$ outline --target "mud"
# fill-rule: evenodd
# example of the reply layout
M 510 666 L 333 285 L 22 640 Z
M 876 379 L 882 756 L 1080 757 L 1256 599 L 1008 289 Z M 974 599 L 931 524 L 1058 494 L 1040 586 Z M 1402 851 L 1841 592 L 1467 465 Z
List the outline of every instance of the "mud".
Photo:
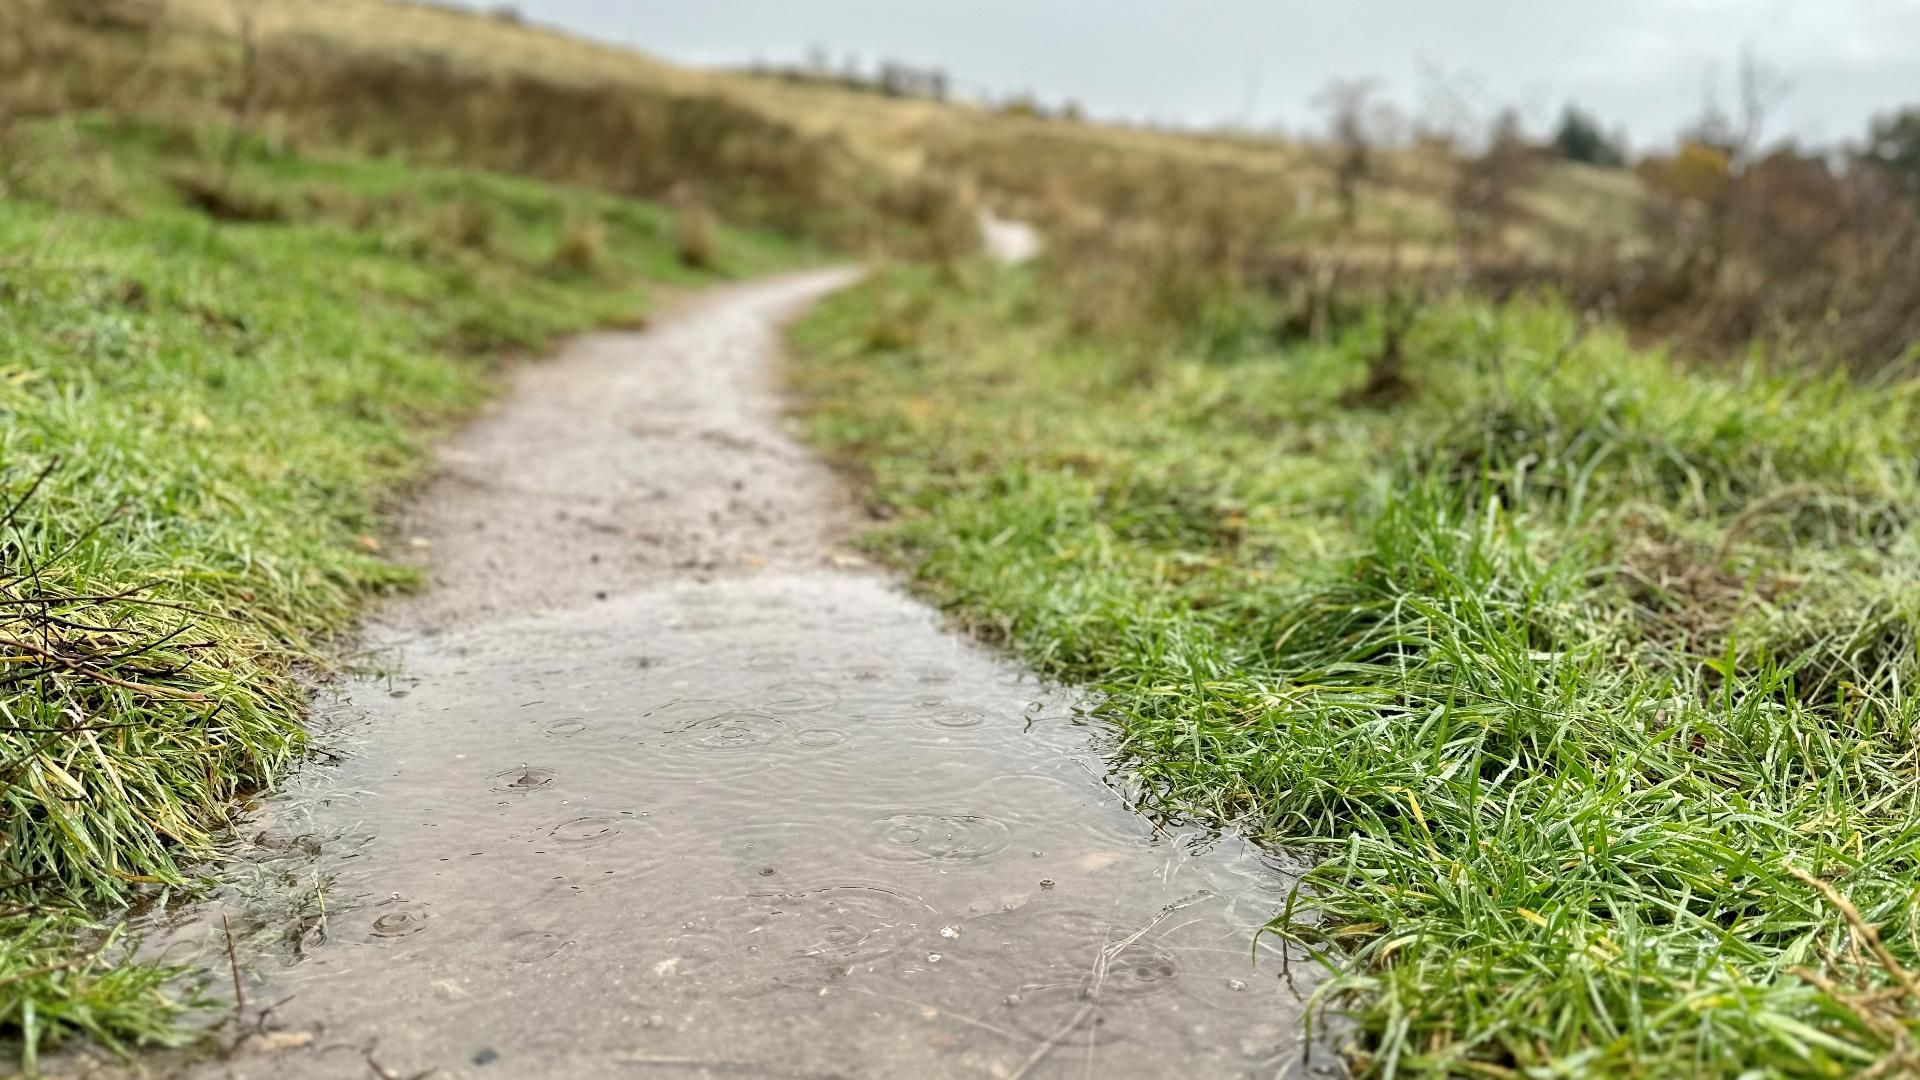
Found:
M 1249 845 L 1161 827 L 1134 812 L 1109 774 L 1105 736 L 1072 699 L 943 628 L 938 617 L 840 546 L 859 517 L 840 483 L 788 434 L 775 387 L 780 323 L 850 275 L 829 271 L 710 293 L 648 331 L 590 337 L 523 375 L 502 406 L 446 448 L 443 472 L 406 522 L 430 554 L 434 588 L 388 609 L 371 632 L 394 674 L 353 683 L 321 711 L 338 764 L 307 769 L 242 831 L 247 879 L 216 905 L 149 919 L 177 954 L 225 960 L 221 914 L 236 926 L 253 1037 L 232 1057 L 194 1068 L 205 1077 L 603 1077 L 1219 1077 L 1301 1075 L 1333 1067 L 1323 1052 L 1304 1064 L 1300 1006 L 1308 971 L 1256 933 L 1285 900 L 1284 869 Z

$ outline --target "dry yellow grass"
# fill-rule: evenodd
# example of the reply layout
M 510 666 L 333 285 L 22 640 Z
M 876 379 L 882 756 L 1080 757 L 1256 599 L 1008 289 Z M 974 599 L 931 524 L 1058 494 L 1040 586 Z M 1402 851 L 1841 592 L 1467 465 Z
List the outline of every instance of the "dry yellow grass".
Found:
M 1154 130 L 1015 115 L 969 104 L 886 97 L 830 85 L 805 84 L 676 66 L 645 54 L 494 16 L 393 0 L 334 0 L 321 4 L 290 0 L 170 0 L 172 14 L 235 34 L 241 10 L 250 10 L 261 39 L 318 39 L 391 53 L 432 55 L 479 70 L 724 100 L 808 137 L 829 136 L 866 166 L 898 179 L 932 177 L 966 197 L 981 197 L 1006 212 L 1095 228 L 1111 227 L 1178 192 L 1183 211 L 1205 200 L 1243 217 L 1246 230 L 1267 240 L 1283 224 L 1290 237 L 1326 241 L 1335 212 L 1331 157 L 1324 148 L 1268 138 Z M 1378 180 L 1363 194 L 1363 227 L 1338 239 L 1353 255 L 1428 260 L 1449 249 L 1448 161 L 1427 151 L 1385 153 Z M 1516 201 L 1522 212 L 1509 237 L 1516 249 L 1537 256 L 1563 249 L 1570 238 L 1631 236 L 1637 224 L 1638 184 L 1629 174 L 1555 165 Z

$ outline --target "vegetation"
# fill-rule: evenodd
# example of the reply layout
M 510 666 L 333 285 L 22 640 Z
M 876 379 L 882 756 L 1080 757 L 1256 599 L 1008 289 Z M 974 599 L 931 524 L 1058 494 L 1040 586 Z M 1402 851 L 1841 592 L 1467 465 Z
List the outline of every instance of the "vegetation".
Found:
M 942 101 L 932 73 L 894 70 L 879 92 L 832 77 L 786 78 L 688 70 L 495 16 L 396 1 L 106 0 L 90 5 L 0 0 L 0 62 L 18 74 L 0 87 L 0 116 L 84 107 L 207 124 L 235 122 L 289 145 L 403 154 L 416 161 L 497 169 L 642 197 L 703 202 L 723 218 L 948 263 L 970 251 L 975 205 L 1036 223 L 1094 264 L 1167 263 L 1166 278 L 1199 268 L 1208 284 L 1283 291 L 1469 284 L 1496 293 L 1548 280 L 1584 305 L 1609 309 L 1645 336 L 1675 340 L 1698 352 L 1729 353 L 1753 340 L 1871 371 L 1898 358 L 1916 337 L 1919 211 L 1906 165 L 1912 125 L 1893 113 L 1846 154 L 1762 145 L 1766 114 L 1779 88 L 1750 57 L 1740 63 L 1738 115 L 1707 109 L 1686 147 L 1618 169 L 1619 150 L 1584 112 L 1569 108 L 1552 140 L 1541 145 L 1508 116 L 1477 116 L 1461 94 L 1408 138 L 1368 80 L 1334 82 L 1317 100 L 1328 115 L 1324 146 L 1248 133 L 1189 133 L 1105 125 Z
M 1184 132 L 1077 122 L 1072 110 L 1042 110 L 1015 102 L 989 109 L 939 100 L 934 72 L 882 71 L 881 89 L 818 71 L 801 79 L 680 69 L 639 54 L 449 7 L 381 0 L 253 0 L 102 0 L 98 11 L 53 0 L 0 0 L 0 61 L 23 75 L 0 88 L 0 113 L 74 106 L 224 122 L 242 104 L 252 126 L 277 138 L 510 171 L 657 199 L 688 186 L 728 219 L 774 225 L 843 244 L 940 259 L 968 248 L 974 203 L 1060 231 L 1121 234 L 1146 247 L 1157 234 L 1204 235 L 1232 221 L 1247 253 L 1291 259 L 1310 249 L 1343 265 L 1451 258 L 1451 155 L 1388 145 L 1363 114 L 1351 132 L 1366 143 L 1327 148 L 1263 135 Z M 1593 244 L 1605 247 L 1637 234 L 1638 185 L 1631 173 L 1555 165 L 1533 176 L 1508 227 L 1515 249 L 1531 257 L 1565 259 Z
M 1877 118 L 1871 125 L 1863 158 L 1888 171 L 1896 187 L 1915 199 L 1920 199 L 1920 107 L 1911 107 Z
M 1640 265 L 1632 287 L 1613 286 L 1621 315 L 1648 332 L 1694 344 L 1733 349 L 1756 339 L 1814 362 L 1837 363 L 1870 374 L 1904 361 L 1920 338 L 1920 206 L 1901 151 L 1898 118 L 1874 124 L 1863 149 L 1840 156 L 1786 145 L 1764 148 L 1753 139 L 1709 130 L 1682 143 L 1673 153 L 1645 158 L 1636 166 L 1649 196 L 1643 209 L 1649 231 L 1670 238 L 1669 251 Z
M 11 75 L 0 87 L 0 118 L 92 109 L 186 125 L 238 127 L 296 149 L 402 156 L 416 163 L 488 169 L 656 200 L 696 198 L 733 221 L 844 245 L 871 245 L 908 255 L 922 254 L 928 235 L 948 236 L 971 223 L 958 197 L 890 199 L 898 178 L 822 133 L 811 131 L 699 76 L 499 19 L 422 6 L 363 0 L 314 5 L 282 0 L 235 4 L 220 0 L 112 0 L 97 7 L 46 0 L 0 0 L 0 59 Z
M 1608 136 L 1602 129 L 1597 120 L 1585 111 L 1569 105 L 1564 111 L 1552 139 L 1553 146 L 1561 155 L 1569 160 L 1598 166 L 1611 167 L 1625 164 L 1626 155 L 1619 141 Z
M 81 912 L 186 885 L 236 801 L 297 760 L 305 700 L 293 668 L 323 662 L 330 642 L 373 595 L 410 580 L 410 571 L 387 559 L 378 508 L 418 471 L 425 442 L 481 399 L 506 354 L 538 348 L 564 332 L 640 318 L 657 291 L 790 264 L 804 254 L 788 242 L 700 220 L 696 268 L 676 214 L 653 204 L 493 175 L 333 156 L 305 156 L 218 131 L 85 117 L 20 124 L 7 133 L 0 198 L 0 696 L 0 1030 L 20 1035 L 29 1068 L 39 1045 L 81 1030 L 109 1045 L 177 1037 L 160 969 L 125 964 L 121 941 L 96 935 Z
M 1317 1003 L 1354 1019 L 1352 1058 L 1367 1076 L 1893 1076 L 1913 1071 L 1920 1012 L 1920 785 L 1914 784 L 1920 483 L 1912 453 L 1920 383 L 1890 376 L 1870 387 L 1754 362 L 1715 372 L 1683 366 L 1550 298 L 1359 305 L 1291 336 L 1283 311 L 1218 307 L 1170 337 L 1102 333 L 1045 268 L 940 278 L 903 269 L 829 302 L 795 332 L 805 357 L 797 373 L 819 442 L 869 475 L 885 527 L 873 539 L 958 619 L 1058 676 L 1095 687 L 1163 813 L 1234 827 L 1314 860 L 1273 929 L 1330 966 Z
M 798 332 L 810 355 L 798 373 L 822 444 L 868 470 L 892 523 L 876 540 L 958 616 L 1058 675 L 1097 686 L 1165 812 L 1238 827 L 1316 858 L 1275 929 L 1333 968 L 1318 1001 L 1357 1019 L 1354 1060 L 1372 1075 L 1887 1075 L 1920 1069 L 1913 702 L 1920 539 L 1913 362 L 1920 333 L 1920 120 L 1891 113 L 1844 155 L 1761 144 L 1766 81 L 1743 63 L 1740 117 L 1708 116 L 1680 147 L 1620 169 L 1621 148 L 1577 109 L 1542 146 L 1509 114 L 1396 140 L 1368 80 L 1329 86 L 1327 144 L 1086 124 L 1022 100 L 991 110 L 948 103 L 945 75 L 894 67 L 873 80 L 688 71 L 492 16 L 384 1 L 0 0 L 0 587 L 0 1028 L 38 1045 L 80 1031 L 113 1045 L 177 1037 L 163 970 L 135 964 L 81 913 L 183 885 L 235 801 L 298 758 L 302 699 L 294 679 L 370 597 L 409 578 L 384 557 L 378 507 L 416 471 L 424 442 L 485 394 L 497 355 L 644 308 L 643 283 L 685 285 L 789 262 L 801 253 L 766 231 L 927 260 L 832 302 Z M 1031 270 L 990 271 L 966 262 L 980 204 L 1043 225 L 1050 255 Z M 1711 370 L 1629 342 L 1629 333 L 1723 361 Z

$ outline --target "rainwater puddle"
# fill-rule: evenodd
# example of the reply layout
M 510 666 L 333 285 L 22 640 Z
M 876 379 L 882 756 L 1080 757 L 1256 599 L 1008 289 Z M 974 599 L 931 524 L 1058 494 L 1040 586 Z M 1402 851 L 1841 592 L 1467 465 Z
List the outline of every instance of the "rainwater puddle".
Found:
M 1098 726 L 996 654 L 958 638 L 881 573 L 834 567 L 797 510 L 779 547 L 795 554 L 727 572 L 690 571 L 674 551 L 638 564 L 567 519 L 468 539 L 435 574 L 454 582 L 369 632 L 395 674 L 347 684 L 329 707 L 337 764 L 309 767 L 241 830 L 253 879 L 219 902 L 242 931 L 250 1002 L 275 1002 L 270 1028 L 313 1038 L 293 1048 L 201 1066 L 201 1076 L 367 1076 L 372 1061 L 389 1076 L 906 1077 L 1259 1077 L 1340 1074 L 1323 1048 L 1306 1057 L 1300 1010 L 1313 972 L 1257 932 L 1284 903 L 1289 880 L 1276 862 L 1244 842 L 1160 830 L 1108 785 Z M 774 468 L 822 471 L 789 442 L 751 373 L 766 365 L 778 318 L 830 282 L 743 287 L 663 330 L 626 337 L 634 366 L 683 364 L 689 348 L 734 371 L 706 374 L 670 454 L 702 453 L 704 474 L 726 476 L 736 457 L 782 448 Z M 556 428 L 515 431 L 512 413 L 453 452 L 505 454 L 495 486 L 436 505 L 425 528 L 457 529 L 474 500 L 537 489 L 543 446 L 564 431 L 596 431 L 586 399 L 573 416 L 540 401 Z M 667 493 L 622 528 L 691 535 L 704 521 L 724 546 L 755 547 L 760 539 L 653 471 L 662 447 L 626 444 L 596 460 L 605 486 L 644 482 Z M 471 578 L 543 592 L 541 604 L 492 591 L 484 611 L 460 606 L 473 559 L 510 563 L 540 528 L 573 529 L 550 545 L 611 576 L 604 581 L 515 583 L 513 570 Z M 225 962 L 219 919 L 203 910 L 145 921 L 181 953 Z M 636 428 L 620 395 L 602 392 L 607 432 Z

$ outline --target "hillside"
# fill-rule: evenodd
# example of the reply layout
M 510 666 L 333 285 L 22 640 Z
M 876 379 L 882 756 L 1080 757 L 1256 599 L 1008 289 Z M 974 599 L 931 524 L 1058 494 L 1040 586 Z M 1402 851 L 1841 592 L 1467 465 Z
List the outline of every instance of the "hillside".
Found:
M 325 137 L 433 160 L 509 168 L 651 196 L 690 182 L 757 216 L 801 217 L 869 242 L 900 241 L 899 229 L 874 225 L 872 214 L 920 233 L 950 231 L 935 248 L 963 244 L 949 208 L 978 202 L 1058 228 L 1212 227 L 1201 219 L 1226 214 L 1248 241 L 1296 250 L 1337 246 L 1345 255 L 1422 262 L 1450 259 L 1454 246 L 1448 201 L 1456 163 L 1438 149 L 1381 151 L 1359 193 L 1358 221 L 1341 226 L 1334 149 L 1264 137 L 1148 130 L 728 72 L 700 71 L 502 17 L 390 0 L 346 0 L 325 4 L 264 0 L 248 9 L 220 0 L 117 0 L 86 21 L 43 0 L 5 0 L 50 27 L 21 49 L 25 65 L 42 70 L 37 105 L 62 95 L 72 103 L 222 116 L 235 113 L 288 138 Z M 1561 257 L 1592 243 L 1630 237 L 1636 228 L 1637 182 L 1627 173 L 1553 163 L 1519 185 L 1508 230 L 1515 248 L 1536 257 Z M 515 153 L 538 106 L 541 154 Z M 427 106 L 452 100 L 457 118 L 422 115 Z M 578 149 L 546 146 L 579 128 Z M 262 59 L 248 78 L 244 38 Z

